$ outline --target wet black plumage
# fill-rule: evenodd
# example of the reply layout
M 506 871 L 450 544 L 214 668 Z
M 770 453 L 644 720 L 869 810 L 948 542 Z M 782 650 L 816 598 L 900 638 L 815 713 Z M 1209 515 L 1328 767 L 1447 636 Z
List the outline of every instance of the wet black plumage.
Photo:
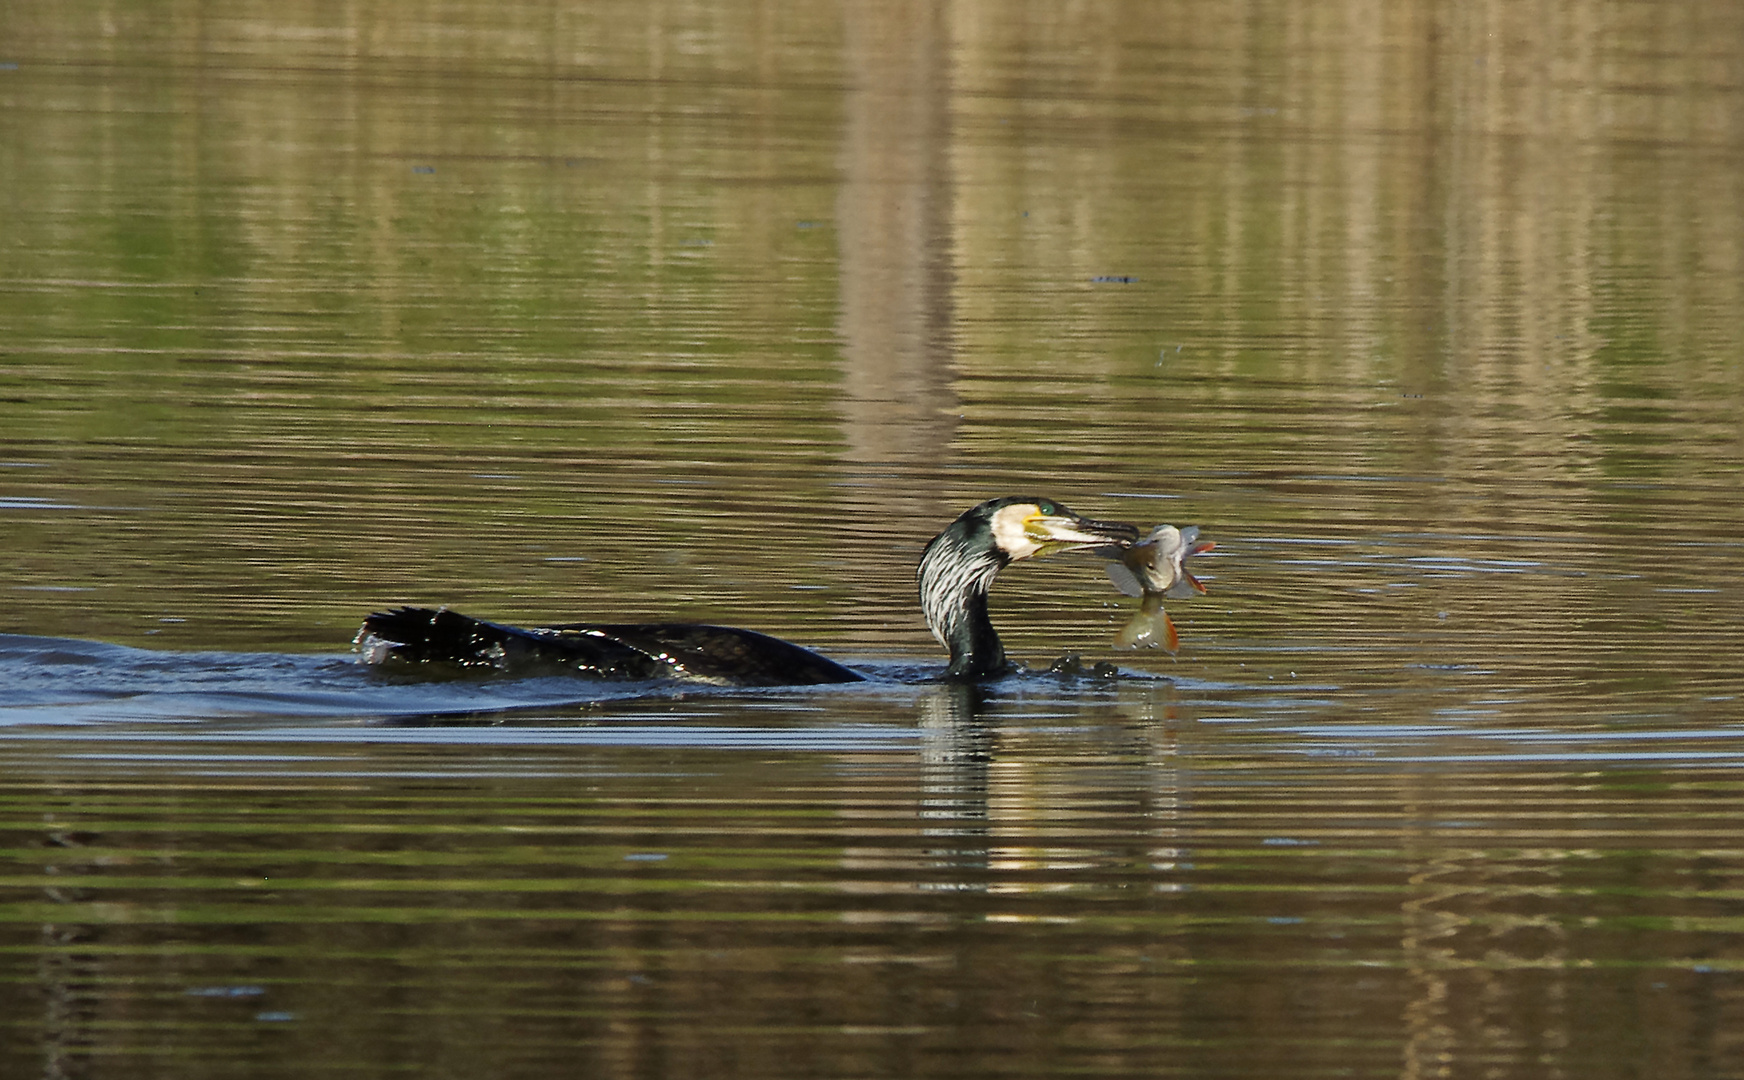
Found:
M 371 662 L 444 665 L 459 668 L 511 670 L 519 672 L 558 670 L 607 679 L 685 678 L 741 686 L 805 685 L 860 681 L 863 676 L 812 651 L 771 636 L 744 629 L 700 624 L 572 624 L 526 629 L 473 618 L 450 610 L 407 607 L 368 616 L 356 640 Z

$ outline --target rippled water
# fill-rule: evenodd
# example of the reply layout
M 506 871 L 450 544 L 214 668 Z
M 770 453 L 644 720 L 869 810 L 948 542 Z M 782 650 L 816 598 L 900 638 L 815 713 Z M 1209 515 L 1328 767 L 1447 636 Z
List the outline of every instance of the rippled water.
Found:
M 1744 1076 L 1744 596 L 1744 16 L 1722 5 L 1593 3 L 1475 7 L 1168 3 L 468 4 L 373 12 L 297 3 L 21 4 L 0 11 L 0 865 L 0 1077 L 408 1074 L 443 1076 Z M 944 661 L 917 614 L 912 571 L 924 541 L 969 504 L 1000 493 L 1041 493 L 1094 516 L 1203 527 L 1208 596 L 1173 603 L 1180 656 L 1113 649 L 1132 606 L 1081 556 L 1013 567 L 993 594 L 1008 649 L 1038 670 L 976 691 L 931 681 Z M 404 680 L 357 665 L 347 646 L 365 612 L 438 602 L 508 622 L 687 619 L 750 626 L 827 651 L 873 676 L 865 685 L 753 691 L 560 679 Z M 1062 654 L 1119 663 L 1117 679 L 1038 673 Z

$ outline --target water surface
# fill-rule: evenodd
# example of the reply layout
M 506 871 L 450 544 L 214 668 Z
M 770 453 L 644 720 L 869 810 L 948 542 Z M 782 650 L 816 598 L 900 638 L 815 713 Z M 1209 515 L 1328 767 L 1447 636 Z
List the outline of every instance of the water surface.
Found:
M 0 594 L 0 1076 L 113 1077 L 412 1073 L 436 1076 L 1744 1076 L 1744 794 L 1740 793 L 1744 551 L 1744 14 L 1713 5 L 1598 2 L 1475 7 L 1161 3 L 469 4 L 374 12 L 249 0 L 141 5 L 119 1 L 0 10 Z M 920 545 L 967 505 L 1008 492 L 1047 495 L 1093 516 L 1202 526 L 1208 596 L 1170 605 L 1185 643 L 1179 657 L 1113 650 L 1130 608 L 1090 560 L 1063 557 L 1009 570 L 993 597 L 1009 650 L 1038 670 L 1064 654 L 1119 663 L 1119 679 L 1026 675 L 975 692 L 927 680 L 943 662 L 913 598 Z M 817 647 L 875 676 L 859 686 L 748 692 L 559 679 L 395 680 L 357 666 L 347 644 L 367 611 L 428 603 L 513 622 L 683 619 L 745 625 Z

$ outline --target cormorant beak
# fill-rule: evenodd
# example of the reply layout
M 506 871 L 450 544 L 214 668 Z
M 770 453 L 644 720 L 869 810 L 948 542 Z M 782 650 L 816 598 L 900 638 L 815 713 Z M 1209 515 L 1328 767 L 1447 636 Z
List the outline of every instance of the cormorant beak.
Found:
M 1105 522 L 1065 513 L 1044 514 L 1038 506 L 1035 512 L 1023 518 L 1023 534 L 1034 549 L 1020 554 L 1013 554 L 1013 558 L 1025 558 L 1065 551 L 1112 546 L 1123 548 L 1139 539 L 1139 529 L 1125 522 Z

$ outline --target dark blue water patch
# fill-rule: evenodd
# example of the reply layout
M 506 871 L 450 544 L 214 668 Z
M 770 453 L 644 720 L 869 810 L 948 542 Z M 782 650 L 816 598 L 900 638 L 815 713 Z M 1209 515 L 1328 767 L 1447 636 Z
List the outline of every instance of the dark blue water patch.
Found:
M 185 722 L 228 717 L 382 717 L 463 714 L 582 704 L 667 692 L 674 684 L 618 683 L 559 676 L 519 679 L 421 680 L 387 677 L 350 655 L 154 651 L 100 642 L 19 635 L 0 635 L 0 728 L 23 724 L 61 725 L 121 721 Z
M 855 660 L 867 682 L 817 687 L 737 688 L 678 682 L 608 682 L 571 675 L 429 679 L 386 675 L 348 655 L 157 651 L 72 639 L 0 634 L 0 741 L 27 758 L 42 755 L 92 768 L 148 769 L 223 776 L 382 773 L 384 753 L 407 775 L 424 775 L 435 757 L 455 756 L 478 774 L 544 775 L 555 759 L 634 750 L 854 756 L 864 762 L 914 756 L 933 761 L 983 756 L 1002 739 L 1039 740 L 1089 760 L 1125 753 L 1163 731 L 1178 753 L 1296 759 L 1320 768 L 1531 766 L 1744 768 L 1744 730 L 1657 714 L 1618 724 L 1572 723 L 1569 717 L 1472 710 L 1469 696 L 1435 687 L 1420 689 L 1409 720 L 1394 707 L 1369 719 L 1350 710 L 1363 693 L 1320 686 L 1243 685 L 1125 673 L 1113 679 L 1028 672 L 975 687 L 940 681 L 940 664 Z
M 64 503 L 38 497 L 14 496 L 0 497 L 0 510 L 80 510 L 89 508 L 78 504 Z
M 745 704 L 872 698 L 892 694 L 909 704 L 917 688 L 936 683 L 943 666 L 886 660 L 853 662 L 868 681 L 820 687 L 741 688 L 681 680 L 604 680 L 563 673 L 426 677 L 421 671 L 391 672 L 368 665 L 352 654 L 299 655 L 272 653 L 157 651 L 95 641 L 0 634 L 0 727 L 127 722 L 181 723 L 233 718 L 351 719 L 403 722 L 489 716 L 505 719 L 542 710 L 548 718 L 607 703 L 648 699 L 658 702 L 724 696 Z M 1174 684 L 1142 672 L 1064 674 L 1041 671 L 1018 674 L 977 691 L 1003 700 L 1089 700 L 1128 684 Z

